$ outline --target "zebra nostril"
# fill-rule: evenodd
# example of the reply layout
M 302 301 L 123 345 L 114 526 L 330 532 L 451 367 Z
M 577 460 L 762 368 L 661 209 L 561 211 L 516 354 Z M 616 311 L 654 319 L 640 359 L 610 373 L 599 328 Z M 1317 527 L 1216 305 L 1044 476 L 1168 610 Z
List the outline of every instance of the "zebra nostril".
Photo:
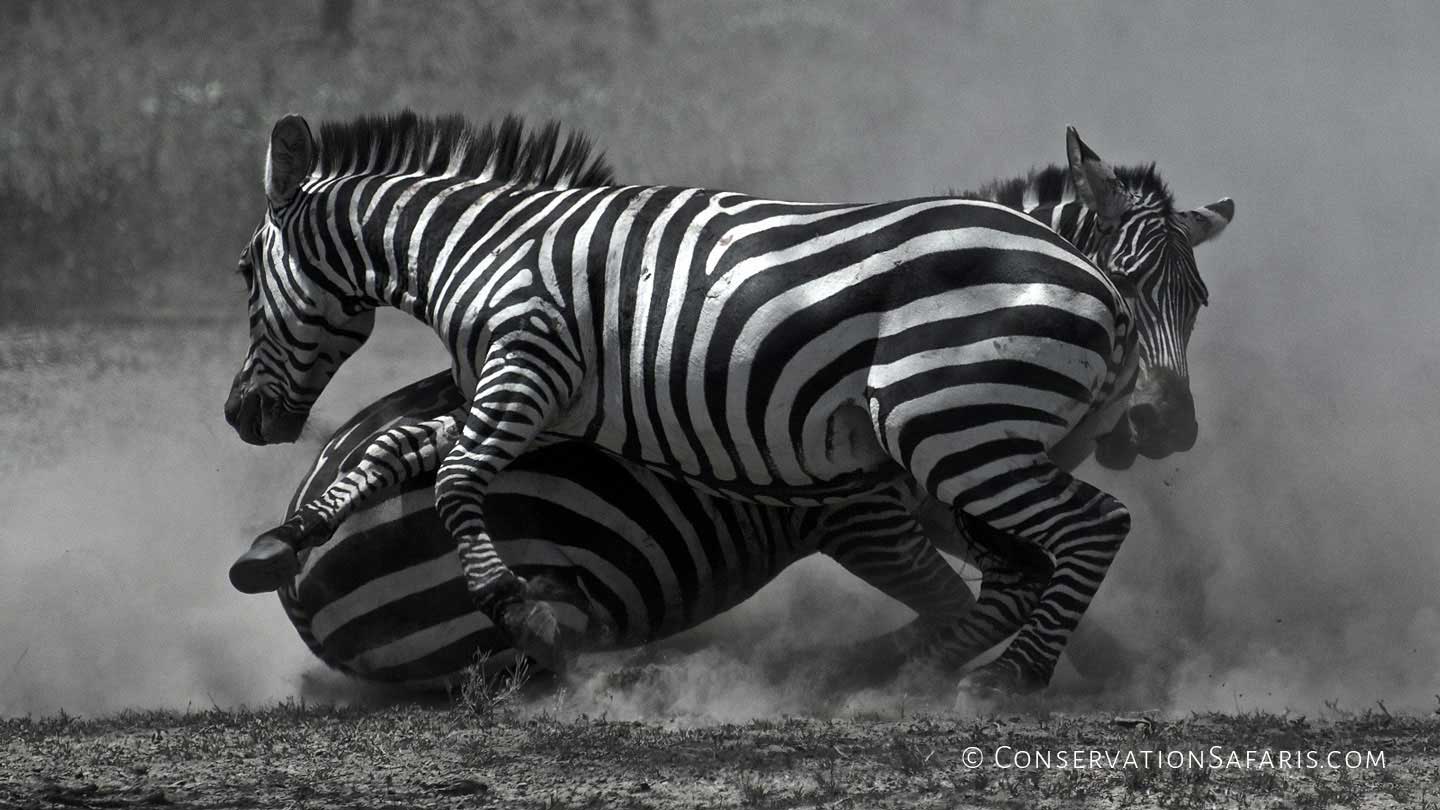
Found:
M 240 411 L 243 398 L 243 394 L 240 386 L 236 385 L 232 389 L 227 398 L 224 404 L 224 412 L 226 423 L 235 428 Z
M 1130 407 L 1129 418 L 1137 437 L 1144 438 L 1151 436 L 1160 424 L 1159 411 L 1152 403 L 1139 403 Z

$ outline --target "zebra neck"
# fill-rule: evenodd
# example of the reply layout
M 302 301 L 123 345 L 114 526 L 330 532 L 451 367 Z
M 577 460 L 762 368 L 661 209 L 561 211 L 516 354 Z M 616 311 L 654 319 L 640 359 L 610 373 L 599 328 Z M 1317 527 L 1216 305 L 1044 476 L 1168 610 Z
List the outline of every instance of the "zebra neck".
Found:
M 453 313 L 439 312 L 435 302 L 444 300 L 477 264 L 481 250 L 496 257 L 514 249 L 511 224 L 531 210 L 538 198 L 551 199 L 554 193 L 517 193 L 514 185 L 450 177 L 442 190 L 436 190 L 436 178 L 400 181 L 387 177 L 356 177 L 333 186 L 317 231 L 329 231 L 316 239 L 333 269 L 352 283 L 356 295 L 368 304 L 398 308 L 438 330 Z M 423 195 L 429 202 L 418 206 L 415 201 Z M 467 238 L 455 239 L 453 234 L 465 234 Z
M 1084 254 L 1093 262 L 1098 261 L 1099 239 L 1098 231 L 1095 227 L 1096 214 L 1077 199 L 1058 203 L 1047 203 L 1026 209 L 1025 213 L 1047 225 L 1059 235 L 1068 241 Z

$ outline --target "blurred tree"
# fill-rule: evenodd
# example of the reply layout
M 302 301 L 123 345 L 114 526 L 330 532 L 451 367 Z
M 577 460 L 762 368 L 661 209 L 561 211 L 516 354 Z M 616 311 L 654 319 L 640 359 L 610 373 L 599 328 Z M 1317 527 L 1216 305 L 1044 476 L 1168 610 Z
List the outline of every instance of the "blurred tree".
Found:
M 661 4 L 651 0 L 488 0 L 318 0 L 294 5 L 262 0 L 0 0 L 0 229 L 0 320 L 167 313 L 198 317 L 235 313 L 235 285 L 220 282 L 256 222 L 264 135 L 277 116 L 295 110 L 317 121 L 410 107 L 426 113 L 459 112 L 481 121 L 512 112 L 588 131 L 630 182 L 668 182 L 807 196 L 845 189 L 865 162 L 856 159 L 884 130 L 863 125 L 869 120 L 896 122 L 911 95 L 898 74 L 885 68 L 896 24 L 867 2 L 779 4 L 766 0 Z M 877 69 L 854 69 L 866 52 L 877 57 Z
M 354 0 L 322 0 L 320 18 L 322 35 L 342 48 L 347 48 L 354 43 L 353 21 L 354 13 Z

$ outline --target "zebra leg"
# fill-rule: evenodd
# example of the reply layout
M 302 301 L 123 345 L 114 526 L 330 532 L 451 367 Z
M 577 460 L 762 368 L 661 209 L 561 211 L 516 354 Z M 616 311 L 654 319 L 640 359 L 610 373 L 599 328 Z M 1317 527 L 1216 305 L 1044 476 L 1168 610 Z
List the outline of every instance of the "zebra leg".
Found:
M 904 502 L 871 497 L 835 510 L 837 523 L 818 547 L 849 571 L 917 612 L 917 619 L 899 629 L 857 645 L 852 654 L 861 664 L 866 685 L 873 685 L 898 672 L 899 665 L 917 661 L 943 672 L 954 672 L 1022 628 L 1054 569 L 1047 556 L 1036 552 L 1019 559 L 1009 538 L 963 514 L 955 515 L 967 536 L 959 538 L 953 528 L 937 531 L 933 521 L 919 522 Z M 938 551 L 943 548 L 980 568 L 982 585 L 978 602 L 958 573 Z
M 1062 649 L 1094 596 L 1130 527 L 1130 514 L 1117 499 L 1059 469 L 1045 455 L 1038 455 L 1033 462 L 987 480 L 962 481 L 966 485 L 954 499 L 956 506 L 996 531 L 995 541 L 1012 544 L 1017 540 L 1031 543 L 1050 558 L 1054 567 L 1039 599 L 1013 641 L 999 658 L 971 675 L 975 685 L 1009 691 L 1033 692 L 1047 685 Z M 1007 589 L 997 587 L 991 600 L 983 592 L 978 608 L 990 614 L 1002 629 L 1024 605 L 1019 599 L 1006 612 L 1000 599 Z
M 927 656 L 939 661 L 949 668 L 959 668 L 1020 630 L 1029 619 L 1043 589 L 1051 580 L 1055 569 L 1050 557 L 1035 546 L 1023 543 L 957 510 L 952 520 L 962 534 L 958 548 L 949 548 L 981 571 L 981 588 L 978 600 L 962 622 L 952 623 L 927 640 Z
M 320 496 L 297 507 L 286 522 L 261 534 L 230 568 L 229 577 L 233 587 L 244 593 L 262 593 L 276 590 L 292 579 L 299 569 L 297 550 L 324 543 L 345 518 L 383 491 L 415 476 L 435 470 L 441 458 L 456 441 L 457 419 L 452 414 L 416 423 L 397 425 L 377 433 L 368 442 L 361 460 L 334 480 Z
M 915 611 L 918 618 L 897 630 L 858 643 L 847 651 L 850 681 L 846 686 L 861 687 L 878 685 L 898 673 L 901 664 L 922 656 L 921 645 L 932 629 L 961 621 L 975 603 L 963 578 L 937 550 L 922 530 L 905 495 L 892 487 L 875 493 L 832 508 L 817 530 L 821 536 L 815 548 L 835 560 L 850 573 Z
M 545 384 L 555 379 L 542 351 L 527 351 L 518 338 L 493 349 L 484 366 L 458 441 L 440 464 L 435 489 L 437 512 L 456 542 L 467 587 L 484 613 L 514 641 L 515 647 L 552 671 L 563 671 L 566 661 L 555 613 L 527 588 L 527 583 L 513 572 L 501 558 L 486 527 L 484 509 L 486 493 L 495 477 L 532 445 L 565 400 L 564 394 Z

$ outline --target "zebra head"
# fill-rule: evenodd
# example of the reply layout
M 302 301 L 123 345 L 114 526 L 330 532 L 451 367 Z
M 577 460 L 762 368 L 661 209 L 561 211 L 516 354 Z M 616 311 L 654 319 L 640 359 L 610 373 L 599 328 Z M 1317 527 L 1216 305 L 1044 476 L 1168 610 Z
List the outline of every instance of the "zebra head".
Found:
M 308 124 L 300 116 L 287 115 L 274 125 L 263 175 L 267 209 L 261 224 L 240 256 L 239 271 L 247 284 L 250 346 L 225 403 L 225 418 L 245 442 L 260 445 L 295 441 L 314 403 L 339 366 L 365 342 L 374 326 L 374 306 L 357 294 L 355 281 L 329 271 L 319 259 L 323 247 L 302 241 L 301 234 L 306 218 L 314 214 L 302 189 L 316 165 L 317 149 Z
M 1070 127 L 1067 132 L 1068 170 L 1078 198 L 1093 212 L 1094 226 L 1085 250 L 1104 271 L 1125 279 L 1132 290 L 1138 337 L 1138 371 L 1126 411 L 1114 429 L 1098 441 L 1095 454 L 1100 464 L 1117 470 L 1129 467 L 1138 453 L 1154 460 L 1192 448 L 1199 431 L 1189 382 L 1186 349 L 1200 309 L 1207 303 L 1208 292 L 1196 266 L 1193 247 L 1218 235 L 1233 218 L 1234 203 L 1227 198 L 1199 209 L 1175 211 L 1171 195 L 1151 167 L 1117 170 L 1099 158 Z

